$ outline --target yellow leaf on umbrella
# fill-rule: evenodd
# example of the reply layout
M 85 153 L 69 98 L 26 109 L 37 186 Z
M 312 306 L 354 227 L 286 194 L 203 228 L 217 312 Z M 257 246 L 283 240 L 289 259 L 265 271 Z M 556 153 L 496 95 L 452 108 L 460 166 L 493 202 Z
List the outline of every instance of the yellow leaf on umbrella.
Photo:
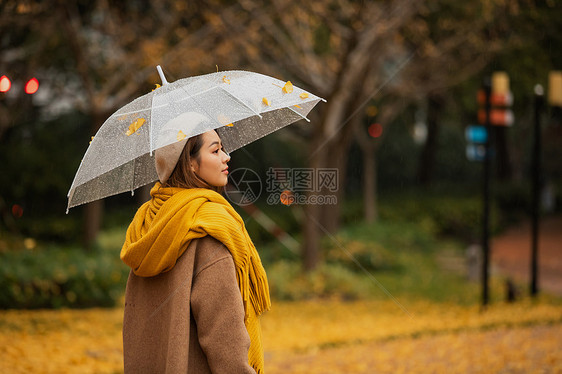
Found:
M 231 123 L 224 126 L 231 127 L 233 126 L 233 123 Z
M 153 91 L 161 87 L 161 85 L 156 83 L 155 85 L 156 87 L 151 91 Z
M 284 86 L 283 85 L 282 91 L 285 93 L 292 93 L 293 91 L 293 86 L 291 82 L 289 81 L 288 80 Z
M 271 104 L 271 103 L 267 98 L 263 97 L 262 100 L 263 104 L 267 105 L 265 106 L 270 106 Z
M 298 105 L 294 104 L 296 105 L 293 106 L 299 109 L 302 109 L 302 107 Z
M 180 130 L 177 135 L 177 141 L 180 141 L 186 138 L 186 135 Z
M 129 125 L 128 131 L 126 133 L 127 136 L 129 136 L 133 134 L 146 122 L 144 118 L 140 118 L 138 119 Z
M 301 99 L 305 99 L 309 97 L 308 93 L 304 92 L 299 95 L 299 96 Z
M 225 74 L 222 79 L 224 83 L 230 84 L 231 83 L 229 79 L 228 80 Z
M 90 141 L 89 144 L 91 144 L 94 139 L 94 136 L 92 136 Z

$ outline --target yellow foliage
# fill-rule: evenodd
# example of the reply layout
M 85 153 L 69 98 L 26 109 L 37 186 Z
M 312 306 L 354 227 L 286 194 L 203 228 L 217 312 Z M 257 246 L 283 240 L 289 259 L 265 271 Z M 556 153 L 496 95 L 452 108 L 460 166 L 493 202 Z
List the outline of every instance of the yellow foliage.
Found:
M 274 302 L 272 310 L 261 317 L 266 359 L 266 369 L 269 374 L 282 373 L 440 373 L 532 372 L 538 370 L 555 373 L 562 371 L 562 305 L 553 303 L 524 301 L 513 304 L 496 303 L 483 312 L 477 306 L 465 307 L 454 304 L 440 304 L 428 302 L 400 300 L 412 317 L 405 313 L 391 301 L 368 301 L 344 302 L 335 299 L 322 301 L 288 302 Z M 26 311 L 14 310 L 0 311 L 0 373 L 122 373 L 122 307 L 108 309 L 97 308 L 78 310 L 67 309 Z
M 133 134 L 146 122 L 144 118 L 139 118 L 129 125 L 128 130 L 126 133 L 127 136 L 129 136 Z
M 293 91 L 293 86 L 291 82 L 289 81 L 287 81 L 285 85 L 284 85 L 282 89 L 283 93 L 292 93 Z
M 263 104 L 267 106 L 270 106 L 271 104 L 270 100 L 266 99 L 268 98 L 263 97 L 262 100 Z

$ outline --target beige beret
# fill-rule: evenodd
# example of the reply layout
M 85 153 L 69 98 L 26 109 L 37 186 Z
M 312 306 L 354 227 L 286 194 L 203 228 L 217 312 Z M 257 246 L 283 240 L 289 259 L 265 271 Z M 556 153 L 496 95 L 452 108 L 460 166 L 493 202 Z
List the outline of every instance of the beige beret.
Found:
M 188 136 L 178 141 L 178 134 L 180 131 L 184 134 L 192 134 L 196 135 L 205 132 L 205 125 L 209 123 L 209 119 L 205 116 L 199 113 L 193 112 L 187 112 L 181 114 L 164 124 L 160 129 L 156 140 L 155 161 L 156 169 L 160 182 L 163 183 L 169 178 L 175 168 L 181 154 L 187 142 Z M 212 129 L 209 126 L 208 130 Z

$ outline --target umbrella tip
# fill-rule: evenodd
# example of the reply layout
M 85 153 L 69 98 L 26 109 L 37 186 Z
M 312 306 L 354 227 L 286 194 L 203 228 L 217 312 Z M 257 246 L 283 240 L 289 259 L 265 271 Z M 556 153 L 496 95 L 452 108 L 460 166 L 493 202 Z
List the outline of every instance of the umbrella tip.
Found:
M 157 65 L 157 70 L 162 81 L 162 85 L 165 85 L 169 83 L 166 79 L 166 78 L 160 65 Z

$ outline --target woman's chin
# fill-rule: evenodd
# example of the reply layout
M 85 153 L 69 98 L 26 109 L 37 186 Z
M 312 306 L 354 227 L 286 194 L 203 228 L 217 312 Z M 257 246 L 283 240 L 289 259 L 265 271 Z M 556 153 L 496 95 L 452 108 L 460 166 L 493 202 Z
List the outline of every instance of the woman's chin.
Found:
M 217 182 L 212 184 L 213 186 L 218 187 L 225 187 L 228 183 L 228 178 L 225 176 L 222 180 L 218 181 Z

